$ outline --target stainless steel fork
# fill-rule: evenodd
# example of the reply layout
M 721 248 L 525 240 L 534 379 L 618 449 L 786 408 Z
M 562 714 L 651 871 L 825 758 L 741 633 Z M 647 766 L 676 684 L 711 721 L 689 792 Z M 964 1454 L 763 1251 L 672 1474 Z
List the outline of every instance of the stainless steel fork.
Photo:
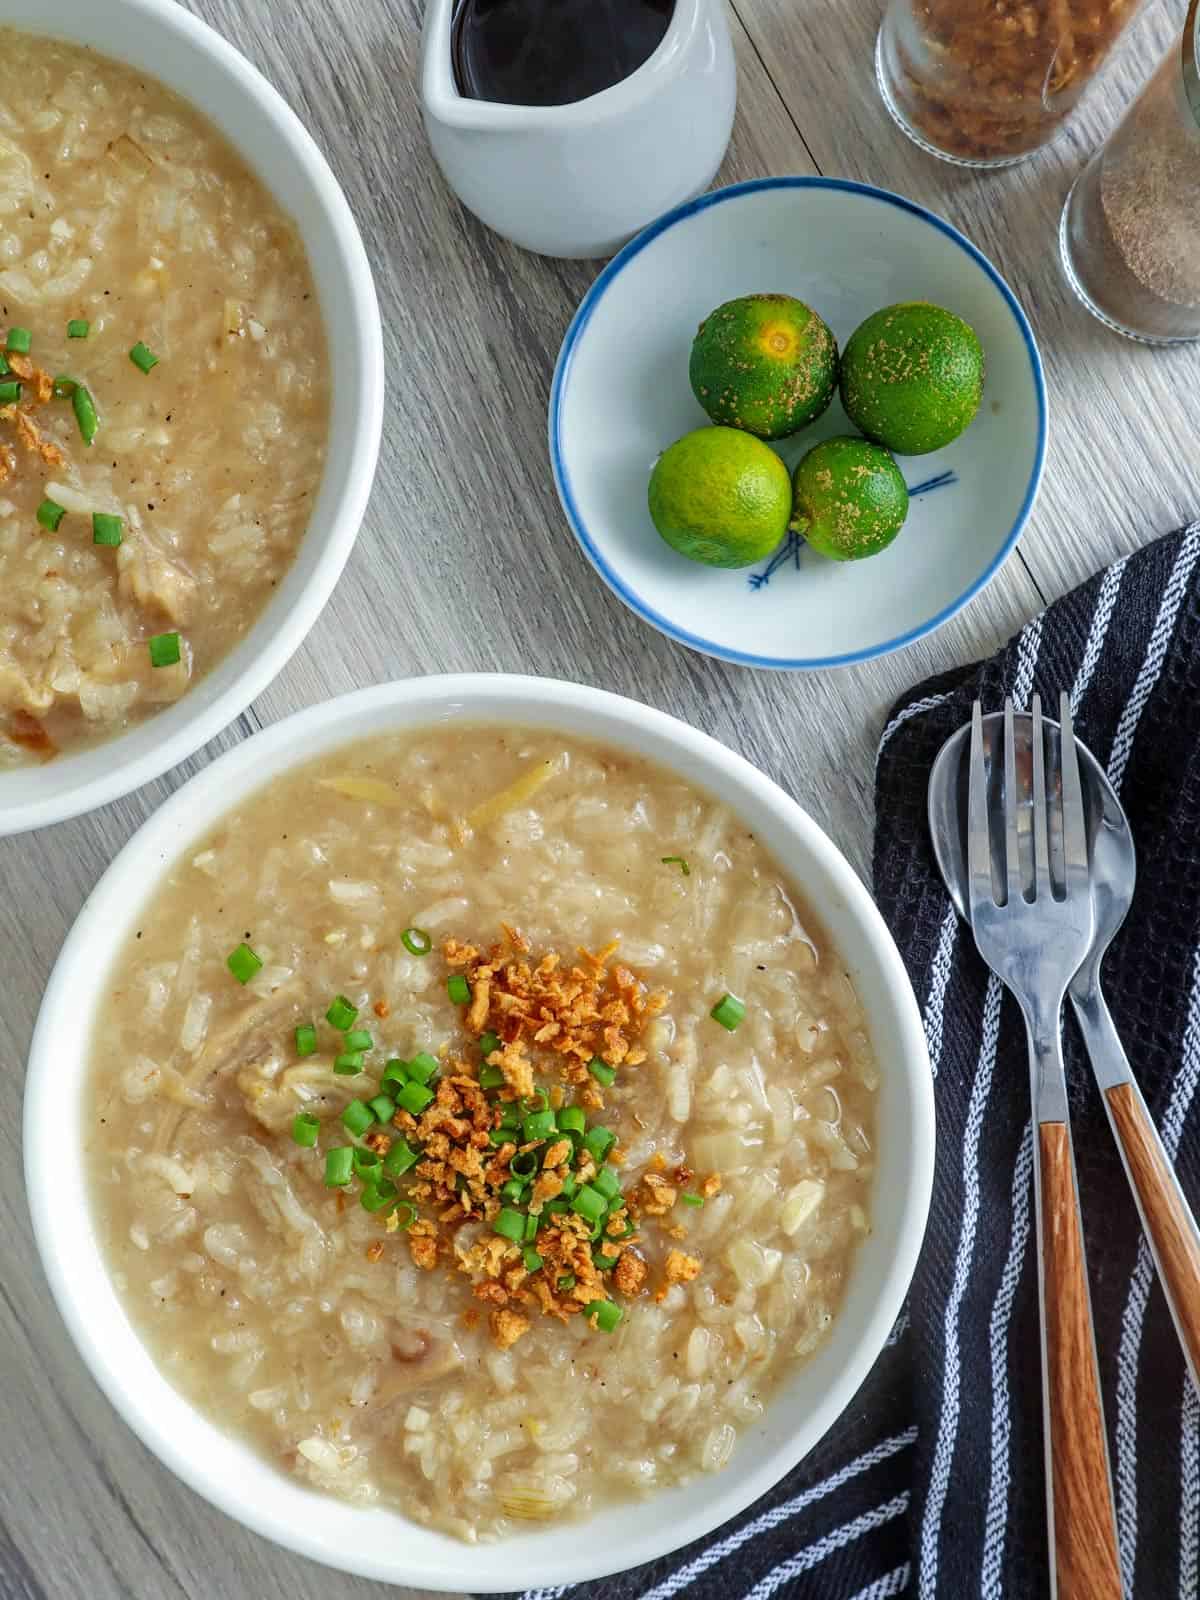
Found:
M 1038 1250 L 1051 1594 L 1062 1600 L 1121 1600 L 1122 1590 L 1113 1499 L 1061 1050 L 1061 1014 L 1066 989 L 1088 953 L 1094 935 L 1084 808 L 1068 696 L 1062 696 L 1058 770 L 1047 764 L 1039 696 L 1034 697 L 1031 759 L 1017 760 L 1011 699 L 1006 701 L 1002 784 L 986 764 L 980 703 L 973 707 L 969 777 L 967 858 L 970 920 L 980 954 L 1018 1001 L 1026 1027 L 1037 1143 L 1034 1182 Z M 1003 849 L 993 849 L 995 827 L 1003 820 Z M 1021 826 L 1032 809 L 1032 828 Z

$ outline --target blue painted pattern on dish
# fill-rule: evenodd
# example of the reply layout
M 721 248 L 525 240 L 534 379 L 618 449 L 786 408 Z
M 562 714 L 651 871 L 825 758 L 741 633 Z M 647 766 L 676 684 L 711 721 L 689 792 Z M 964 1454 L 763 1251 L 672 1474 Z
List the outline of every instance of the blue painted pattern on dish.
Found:
M 670 210 L 635 237 L 606 265 L 584 297 L 566 333 L 553 376 L 548 419 L 549 449 L 556 486 L 570 525 L 589 561 L 615 594 L 637 615 L 677 642 L 731 663 L 773 670 L 810 670 L 860 663 L 892 652 L 934 632 L 985 587 L 1012 551 L 1027 520 L 1041 480 L 1047 445 L 1047 396 L 1041 360 L 1029 321 L 1009 286 L 992 262 L 956 228 L 918 203 L 884 189 L 846 179 L 794 176 L 748 180 L 710 192 Z M 911 214 L 947 237 L 983 271 L 1002 297 L 1019 330 L 1029 360 L 1037 402 L 1038 449 L 1020 510 L 1002 545 L 984 571 L 955 600 L 918 625 L 872 647 L 826 656 L 783 658 L 734 649 L 679 626 L 634 592 L 599 548 L 580 514 L 566 466 L 561 434 L 563 398 L 575 349 L 603 295 L 625 266 L 661 234 L 696 213 L 747 194 L 766 190 L 824 188 L 860 195 Z

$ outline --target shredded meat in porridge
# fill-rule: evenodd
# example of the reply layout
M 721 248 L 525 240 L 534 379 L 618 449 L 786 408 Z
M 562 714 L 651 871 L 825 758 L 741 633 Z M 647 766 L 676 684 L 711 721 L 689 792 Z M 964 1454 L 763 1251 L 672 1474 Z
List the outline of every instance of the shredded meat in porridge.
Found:
M 112 735 L 178 698 L 247 632 L 295 556 L 321 475 L 327 428 L 328 380 L 323 328 L 302 243 L 260 182 L 203 116 L 166 88 L 125 66 L 74 45 L 0 28 L 7 73 L 0 137 L 0 754 L 0 770 Z
M 468 1540 L 501 1538 L 528 1520 L 564 1518 L 722 1468 L 783 1377 L 827 1337 L 869 1215 L 876 1059 L 851 982 L 794 889 L 737 817 L 704 793 L 639 757 L 541 732 L 452 726 L 338 750 L 255 794 L 171 869 L 113 967 L 110 1001 L 95 1035 L 90 1169 L 97 1222 L 120 1293 L 161 1369 L 196 1404 L 313 1485 L 353 1500 L 386 1503 Z

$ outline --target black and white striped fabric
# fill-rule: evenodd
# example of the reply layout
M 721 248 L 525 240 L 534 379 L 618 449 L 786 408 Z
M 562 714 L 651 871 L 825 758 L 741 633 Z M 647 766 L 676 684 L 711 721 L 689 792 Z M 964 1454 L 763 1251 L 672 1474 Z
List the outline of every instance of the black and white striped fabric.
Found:
M 996 709 L 1008 693 L 1023 707 L 1036 689 L 1050 708 L 1069 689 L 1078 730 L 1119 788 L 1140 848 L 1136 904 L 1105 965 L 1112 1012 L 1187 1193 L 1200 1195 L 1200 932 L 1200 522 L 1111 567 L 1028 624 L 995 658 L 923 684 L 894 708 L 881 739 L 877 772 L 876 897 L 905 958 L 921 1005 L 936 1082 L 939 1151 L 928 1235 L 904 1316 L 867 1383 L 827 1438 L 782 1485 L 707 1542 L 591 1586 L 525 1590 L 523 1600 L 881 1600 L 902 1595 L 928 1600 L 1032 1600 L 1048 1594 L 1035 1249 L 1031 1234 L 1031 1137 L 1025 1044 L 1017 1009 L 982 965 L 939 880 L 928 841 L 924 801 L 930 766 L 943 740 L 968 719 L 974 696 Z M 1073 1024 L 1064 1039 L 1127 1592 L 1138 1600 L 1195 1600 L 1200 1593 L 1200 1415 Z

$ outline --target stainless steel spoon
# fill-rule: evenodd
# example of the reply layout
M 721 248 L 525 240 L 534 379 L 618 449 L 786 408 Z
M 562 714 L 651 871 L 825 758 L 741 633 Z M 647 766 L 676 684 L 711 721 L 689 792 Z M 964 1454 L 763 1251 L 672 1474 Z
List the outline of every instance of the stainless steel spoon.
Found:
M 1137 861 L 1132 833 L 1117 795 L 1100 764 L 1082 742 L 1076 739 L 1089 841 L 1095 931 L 1091 949 L 1068 992 L 1194 1385 L 1200 1390 L 1200 1231 L 1133 1074 L 1104 997 L 1101 982 L 1101 963 L 1133 900 Z M 960 915 L 967 919 L 967 807 L 970 725 L 964 726 L 945 743 L 932 768 L 928 794 L 928 813 L 935 855 L 946 886 Z M 983 718 L 985 748 L 995 750 L 1003 736 L 1003 714 L 995 713 Z M 1030 848 L 1033 808 L 1027 807 L 1018 821 L 1023 848 Z M 1018 713 L 1014 727 L 1029 749 L 1032 718 Z M 1058 746 L 1059 724 L 1044 716 L 1042 725 L 1053 748 Z M 1051 858 L 1061 857 L 1062 835 L 1051 831 Z M 1055 874 L 1062 881 L 1061 859 L 1055 860 Z

